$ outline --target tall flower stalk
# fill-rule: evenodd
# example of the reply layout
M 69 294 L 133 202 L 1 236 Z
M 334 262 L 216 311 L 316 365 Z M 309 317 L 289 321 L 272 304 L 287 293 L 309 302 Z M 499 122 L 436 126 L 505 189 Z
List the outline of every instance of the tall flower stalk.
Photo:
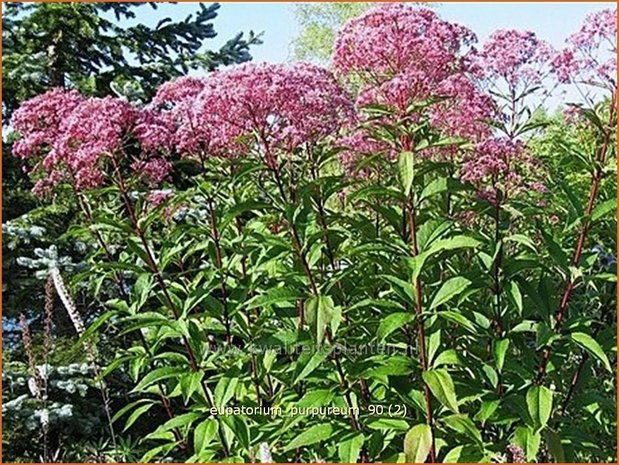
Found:
M 579 231 L 570 264 L 574 267 L 578 267 L 583 253 L 587 236 L 591 226 L 591 215 L 595 207 L 612 138 L 616 125 L 616 93 L 613 93 L 610 100 L 608 116 L 608 121 L 602 129 L 601 142 L 597 149 L 594 161 L 595 165 L 592 174 L 590 188 L 582 222 Z M 554 331 L 559 332 L 566 316 L 569 303 L 577 283 L 575 277 L 568 275 L 559 305 L 554 316 Z M 541 383 L 545 377 L 548 364 L 552 353 L 551 345 L 546 345 L 543 350 L 537 370 L 536 382 Z
M 141 226 L 137 215 L 133 207 L 125 181 L 119 165 L 114 156 L 112 156 L 111 161 L 114 172 L 114 179 L 117 184 L 126 212 L 129 218 L 135 234 L 136 234 L 144 251 L 147 265 L 151 271 L 163 295 L 166 306 L 176 321 L 180 319 L 181 313 L 172 299 L 167 285 L 154 257 L 153 252 L 147 240 L 146 233 Z M 198 372 L 200 369 L 198 359 L 186 336 L 182 335 L 181 340 L 189 362 L 192 372 Z M 218 423 L 218 430 L 223 452 L 226 457 L 230 455 L 230 451 L 225 438 L 219 416 L 216 416 Z M 200 386 L 210 409 L 216 406 L 208 388 L 204 380 L 200 380 Z
M 585 108 L 580 108 L 598 132 L 600 139 L 594 154 L 590 186 L 587 201 L 570 263 L 571 267 L 579 267 L 588 233 L 592 223 L 591 216 L 595 207 L 605 167 L 612 145 L 617 123 L 617 88 L 616 73 L 617 25 L 616 10 L 607 9 L 589 15 L 579 31 L 567 39 L 567 47 L 556 54 L 551 61 L 553 71 L 558 81 L 563 84 L 570 84 L 578 90 L 584 101 Z M 576 278 L 570 274 L 567 278 L 558 308 L 555 313 L 553 331 L 559 332 L 565 319 L 570 301 L 577 284 Z M 546 345 L 542 352 L 536 375 L 536 383 L 543 383 L 552 352 L 552 346 Z M 608 111 L 606 122 L 603 115 L 599 115 L 590 94 L 592 88 L 602 90 L 608 97 L 608 105 L 601 106 Z

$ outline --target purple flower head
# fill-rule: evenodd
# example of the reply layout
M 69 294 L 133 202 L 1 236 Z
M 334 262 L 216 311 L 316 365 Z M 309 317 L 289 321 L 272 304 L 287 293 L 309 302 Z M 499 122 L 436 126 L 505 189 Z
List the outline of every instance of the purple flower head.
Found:
M 580 30 L 567 39 L 567 47 L 554 55 L 552 62 L 552 69 L 560 83 L 583 83 L 608 89 L 612 92 L 616 91 L 617 63 L 616 59 L 617 47 L 617 9 L 606 9 L 591 14 L 587 16 Z
M 499 30 L 492 33 L 479 52 L 475 54 L 476 67 L 478 75 L 485 80 L 494 81 L 502 79 L 512 88 L 518 91 L 540 84 L 548 73 L 548 63 L 552 56 L 554 50 L 547 43 L 537 37 L 534 32 L 513 30 Z
M 42 94 L 24 102 L 15 112 L 9 125 L 20 134 L 19 140 L 13 146 L 12 153 L 22 158 L 29 158 L 43 155 L 50 149 L 58 134 L 62 121 L 85 99 L 79 93 L 56 88 Z

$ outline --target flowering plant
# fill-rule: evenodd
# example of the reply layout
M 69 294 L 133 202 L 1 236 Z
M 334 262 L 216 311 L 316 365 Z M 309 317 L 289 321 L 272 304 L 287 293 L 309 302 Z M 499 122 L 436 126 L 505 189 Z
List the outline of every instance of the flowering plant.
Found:
M 309 64 L 245 64 L 197 78 L 187 76 L 162 85 L 151 102 L 141 107 L 120 99 L 87 97 L 57 89 L 32 99 L 16 112 L 11 126 L 19 135 L 14 151 L 28 164 L 41 195 L 69 185 L 81 209 L 83 228 L 73 231 L 94 245 L 80 283 L 97 298 L 96 321 L 78 331 L 81 344 L 111 333 L 125 344 L 101 376 L 122 376 L 130 385 L 127 405 L 116 402 L 111 435 L 138 427 L 146 428 L 143 460 L 235 461 L 450 462 L 607 460 L 614 452 L 591 447 L 588 434 L 613 445 L 615 421 L 613 389 L 615 280 L 595 245 L 613 249 L 614 197 L 605 199 L 615 186 L 605 176 L 615 159 L 616 91 L 613 62 L 590 58 L 617 35 L 612 11 L 592 16 L 562 51 L 555 51 L 531 32 L 497 31 L 477 49 L 473 31 L 442 19 L 431 9 L 386 3 L 346 23 L 338 37 L 333 58 L 334 72 Z M 553 120 L 536 113 L 547 94 L 562 85 L 596 86 L 606 94 L 588 94 L 573 120 Z M 547 154 L 560 149 L 575 162 L 578 180 L 568 179 Z M 589 141 L 583 150 L 552 133 L 560 126 Z M 79 313 L 64 284 L 61 291 L 73 315 Z M 51 268 L 52 281 L 62 284 L 62 270 Z M 304 416 L 293 413 L 302 407 L 318 413 Z

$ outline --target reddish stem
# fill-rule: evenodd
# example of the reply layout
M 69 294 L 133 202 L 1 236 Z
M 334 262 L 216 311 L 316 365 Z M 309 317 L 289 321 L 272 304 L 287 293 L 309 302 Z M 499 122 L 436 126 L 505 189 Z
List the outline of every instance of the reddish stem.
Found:
M 180 320 L 181 313 L 176 307 L 170 295 L 164 279 L 154 258 L 153 254 L 146 238 L 144 230 L 140 226 L 138 220 L 128 195 L 128 191 L 118 165 L 114 157 L 111 157 L 112 162 L 122 199 L 133 226 L 135 234 L 138 236 L 144 250 L 147 264 L 154 276 L 157 283 L 163 294 L 166 305 L 173 315 L 175 320 Z M 181 338 L 183 346 L 186 352 L 192 371 L 197 373 L 200 369 L 195 354 L 184 334 Z M 215 406 L 214 402 L 203 379 L 200 384 L 210 410 Z M 230 454 L 220 423 L 218 430 L 223 451 L 227 458 Z M 219 423 L 219 416 L 216 417 Z
M 616 110 L 616 96 L 612 94 L 608 125 L 603 136 L 603 141 L 596 158 L 596 166 L 593 174 L 591 187 L 586 208 L 584 213 L 585 217 L 579 233 L 574 253 L 571 262 L 572 266 L 578 266 L 582 255 L 587 234 L 591 225 L 590 215 L 592 214 L 602 178 L 604 163 L 605 163 L 612 133 L 611 129 Z M 575 287 L 575 281 L 570 277 L 567 281 L 566 286 L 561 299 L 559 307 L 555 315 L 555 319 L 554 332 L 559 331 L 564 320 L 569 302 Z M 553 349 L 548 344 L 543 350 L 542 357 L 537 373 L 536 382 L 541 383 L 546 373 L 547 367 Z

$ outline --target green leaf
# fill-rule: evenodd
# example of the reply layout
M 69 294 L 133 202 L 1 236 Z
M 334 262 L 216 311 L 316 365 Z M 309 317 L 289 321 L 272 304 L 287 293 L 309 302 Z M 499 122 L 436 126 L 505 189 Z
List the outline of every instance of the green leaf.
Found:
M 171 450 L 179 446 L 174 442 L 170 442 L 172 443 L 167 443 L 160 446 L 155 447 L 147 451 L 140 459 L 140 463 L 150 463 L 154 457 L 160 454 L 164 456 Z
M 448 191 L 448 179 L 444 177 L 438 177 L 425 186 L 419 197 L 419 202 L 432 196 L 441 193 Z
M 561 439 L 558 433 L 550 429 L 546 429 L 544 433 L 545 442 L 548 450 L 556 463 L 566 463 L 566 458 Z
M 284 288 L 271 288 L 267 293 L 254 297 L 247 302 L 247 309 L 250 309 L 284 303 L 295 302 L 301 295 L 296 291 Z
M 604 367 L 610 372 L 612 373 L 612 369 L 608 358 L 601 347 L 592 337 L 585 333 L 579 332 L 575 332 L 570 335 L 571 339 L 577 344 L 584 349 L 593 356 L 603 363 Z
M 523 308 L 523 300 L 521 292 L 519 287 L 517 283 L 513 281 L 509 281 L 506 285 L 506 289 L 509 297 L 518 310 L 519 314 L 522 314 Z
M 461 293 L 469 287 L 472 283 L 471 281 L 463 277 L 454 277 L 444 282 L 440 289 L 436 293 L 430 306 L 431 310 L 447 302 Z
M 149 410 L 154 404 L 150 403 L 139 407 L 133 412 L 132 413 L 127 420 L 127 421 L 123 430 L 123 432 L 127 431 L 139 418 L 141 416 Z
M 187 402 L 191 397 L 198 389 L 200 385 L 204 372 L 202 371 L 198 371 L 196 372 L 190 372 L 185 374 L 181 377 L 180 384 L 182 394 L 186 401 Z
M 513 439 L 515 444 L 521 447 L 525 452 L 528 463 L 529 462 L 535 461 L 537 453 L 538 452 L 541 440 L 539 432 L 533 432 L 529 427 L 517 427 Z
M 196 454 L 200 454 L 209 444 L 216 437 L 218 428 L 217 421 L 212 418 L 206 420 L 198 425 L 195 429 L 194 434 L 194 450 Z
M 453 311 L 441 311 L 437 314 L 447 320 L 457 324 L 461 326 L 466 329 L 472 333 L 476 333 L 477 329 L 475 324 L 459 312 Z
M 139 392 L 144 390 L 150 386 L 160 381 L 175 377 L 187 372 L 188 368 L 186 367 L 177 366 L 175 367 L 166 367 L 158 368 L 146 374 L 143 379 L 139 382 L 137 386 L 133 388 L 131 392 Z
M 480 245 L 479 241 L 471 237 L 463 235 L 459 235 L 451 238 L 438 240 L 432 244 L 427 252 L 432 254 L 447 251 L 465 248 L 474 248 Z
M 482 437 L 480 431 L 471 419 L 465 414 L 457 414 L 455 415 L 451 415 L 442 419 L 445 424 L 457 432 L 465 435 L 472 439 L 482 447 Z
M 505 358 L 506 353 L 508 349 L 510 343 L 509 339 L 502 339 L 494 342 L 494 347 L 493 354 L 495 362 L 496 367 L 498 372 L 501 373 L 504 364 Z
M 529 413 L 533 420 L 535 429 L 539 430 L 545 427 L 549 420 L 552 408 L 552 402 L 553 392 L 545 386 L 539 386 L 535 385 L 528 389 L 526 397 L 526 401 Z
M 522 234 L 514 234 L 509 236 L 505 237 L 504 241 L 507 242 L 511 241 L 514 242 L 519 243 L 523 245 L 531 250 L 535 253 L 538 253 L 536 246 L 533 240 L 527 236 Z
M 596 221 L 611 212 L 616 212 L 617 208 L 617 203 L 616 199 L 610 199 L 598 205 L 593 211 L 591 215 L 591 220 Z
M 481 422 L 483 424 L 492 416 L 499 406 L 499 400 L 493 400 L 489 401 L 483 401 L 478 412 L 475 416 L 474 419 Z
M 443 460 L 443 463 L 473 463 L 488 462 L 488 461 L 483 452 L 477 446 L 468 445 L 464 446 L 458 446 L 448 451 Z
M 92 337 L 95 332 L 107 321 L 111 318 L 118 314 L 116 311 L 108 311 L 103 314 L 99 317 L 91 324 L 89 326 L 74 344 L 74 350 L 82 350 L 85 342 Z
M 552 235 L 542 229 L 541 232 L 548 251 L 550 256 L 557 265 L 564 271 L 569 269 L 569 262 L 566 254 L 562 247 Z
M 330 403 L 334 397 L 334 393 L 330 390 L 326 389 L 316 389 L 308 391 L 298 402 L 297 405 L 299 408 L 312 407 L 321 407 Z
M 488 364 L 483 364 L 481 368 L 483 373 L 490 384 L 493 388 L 496 388 L 498 384 L 499 380 L 498 374 L 494 368 Z
M 413 283 L 420 274 L 426 262 L 430 256 L 443 252 L 465 248 L 474 248 L 480 245 L 481 242 L 469 236 L 460 235 L 450 238 L 437 240 L 431 243 L 431 244 L 427 250 L 414 257 L 406 259 L 405 262 L 411 272 Z
M 442 365 L 459 365 L 462 363 L 457 353 L 454 349 L 449 349 L 442 352 L 436 357 L 432 363 L 433 368 L 437 368 Z
M 381 321 L 377 330 L 377 337 L 379 342 L 383 342 L 387 336 L 391 334 L 394 331 L 400 328 L 413 320 L 414 316 L 411 312 L 399 312 L 397 313 L 393 313 L 388 315 Z
M 423 379 L 437 399 L 444 405 L 455 413 L 459 413 L 458 403 L 456 398 L 454 382 L 446 369 L 433 369 L 427 371 L 422 374 Z
M 407 433 L 404 439 L 404 451 L 407 463 L 425 463 L 426 460 L 431 450 L 433 438 L 432 437 L 432 431 L 429 425 L 425 424 L 419 424 L 412 427 Z
M 246 421 L 245 417 L 234 415 L 230 416 L 222 416 L 220 417 L 222 421 L 230 430 L 238 440 L 242 447 L 247 450 L 250 446 L 250 435 L 249 428 Z
M 365 439 L 364 434 L 357 434 L 357 435 L 340 443 L 338 447 L 338 453 L 341 463 L 357 463 L 358 458 Z
M 397 294 L 406 302 L 415 302 L 415 292 L 414 288 L 411 283 L 408 282 L 394 276 L 388 275 L 381 275 L 380 277 L 388 282 L 393 285 L 392 287 Z
M 238 377 L 222 377 L 218 382 L 215 388 L 214 397 L 215 405 L 220 408 L 224 407 L 227 403 L 234 395 L 239 380 Z
M 307 300 L 305 304 L 305 313 L 308 324 L 313 328 L 316 338 L 317 347 L 320 348 L 326 335 L 327 329 L 333 319 L 334 313 L 334 304 L 331 297 L 327 296 L 318 295 Z
M 403 193 L 407 196 L 409 195 L 413 184 L 415 171 L 415 155 L 411 152 L 401 152 L 398 159 L 398 165 L 400 180 L 403 189 Z
M 295 384 L 302 380 L 315 370 L 330 354 L 330 350 L 326 350 L 322 348 L 316 351 L 309 360 L 297 376 L 293 382 Z
M 178 428 L 179 429 L 190 425 L 203 414 L 196 412 L 189 412 L 184 414 L 178 415 L 158 427 L 156 431 L 145 437 L 145 439 L 151 437 L 155 437 L 164 433 Z
M 300 434 L 294 438 L 287 444 L 282 452 L 286 452 L 300 447 L 307 446 L 323 441 L 330 438 L 332 433 L 333 427 L 329 424 L 318 424 L 320 425 L 315 425 Z
M 367 423 L 367 427 L 371 429 L 386 431 L 391 431 L 395 430 L 406 431 L 409 425 L 407 421 L 397 418 L 387 418 L 383 417 L 371 421 Z

